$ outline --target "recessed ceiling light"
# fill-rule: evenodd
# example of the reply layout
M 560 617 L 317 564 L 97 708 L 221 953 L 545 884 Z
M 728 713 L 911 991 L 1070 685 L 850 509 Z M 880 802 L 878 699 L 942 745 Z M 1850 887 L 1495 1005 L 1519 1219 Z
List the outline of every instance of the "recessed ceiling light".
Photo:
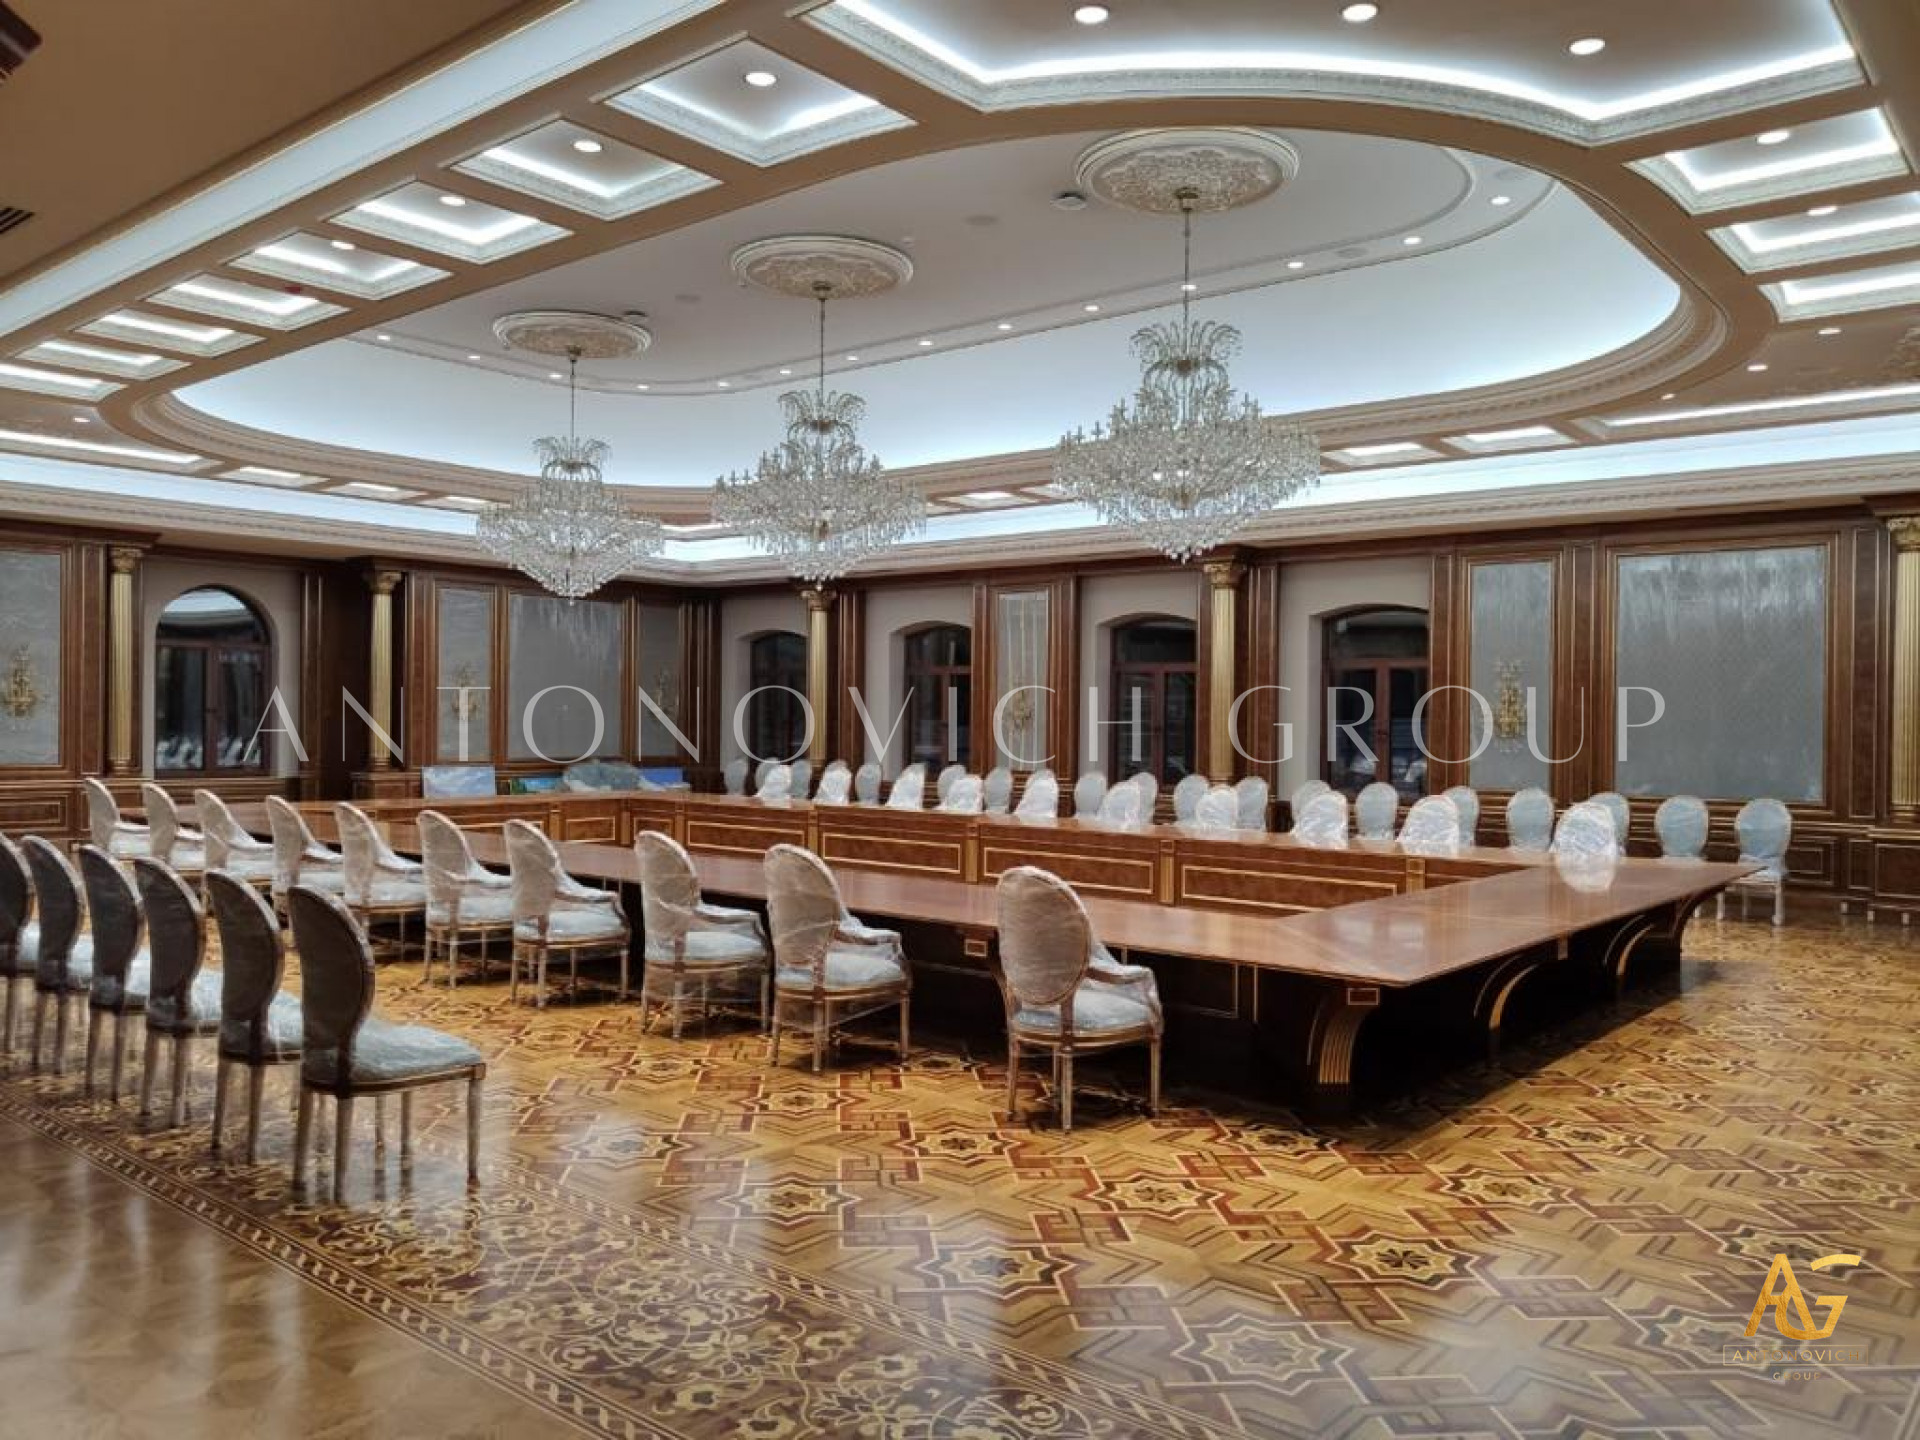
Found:
M 72 417 L 73 423 L 77 425 L 88 425 L 92 423 L 91 417 L 83 415 L 76 415 Z
M 1491 197 L 1490 204 L 1497 207 L 1503 207 L 1511 204 L 1511 197 L 1505 194 L 1501 194 Z
M 353 252 L 356 248 L 354 242 L 341 239 L 330 240 L 331 247 L 341 252 Z
M 602 152 L 604 146 L 599 141 L 587 138 L 581 138 L 572 141 L 572 148 L 576 151 L 583 154 L 598 154 Z
M 1670 401 L 1676 398 L 1677 392 L 1664 392 L 1660 397 L 1662 401 Z
M 1751 373 L 1761 373 L 1766 371 L 1770 368 L 1766 362 L 1755 362 L 1747 365 L 1746 369 Z
M 716 382 L 719 389 L 720 388 L 730 388 L 731 382 L 728 380 L 723 379 Z
M 773 72 L 762 70 L 747 71 L 743 78 L 748 85 L 757 88 L 769 88 L 777 84 L 779 78 Z
M 1090 302 L 1083 305 L 1083 311 L 1090 314 L 1097 313 L 1102 309 L 1098 303 Z
M 439 203 L 450 208 L 462 208 L 468 203 L 466 199 L 459 195 L 448 193 L 439 196 Z
M 781 367 L 778 372 L 782 376 L 791 376 L 793 372 L 789 367 Z
M 1014 328 L 1011 322 L 999 322 L 996 328 L 1000 331 L 1005 332 L 1010 331 Z
M 375 338 L 381 343 L 390 343 L 392 338 L 390 334 L 380 333 Z
M 1607 43 L 1603 38 L 1595 37 L 1585 37 L 1574 41 L 1568 46 L 1570 53 L 1577 56 L 1586 57 L 1599 53 L 1605 49 Z
M 931 348 L 935 342 L 928 338 L 923 338 L 917 341 L 918 348 Z
M 551 381 L 560 381 L 563 377 L 560 372 L 549 372 L 547 378 Z
M 1345 6 L 1341 12 L 1342 18 L 1349 23 L 1360 24 L 1369 22 L 1377 16 L 1379 7 L 1372 3 L 1355 3 Z
M 1818 329 L 1817 334 L 1822 337 L 1829 337 L 1836 336 L 1842 333 L 1842 327 L 1836 326 L 1828 326 Z
M 1822 218 L 1835 214 L 1838 208 L 1836 204 L 1822 204 L 1811 208 L 1806 212 L 1809 217 Z
M 860 358 L 857 354 L 848 353 L 844 358 L 849 362 L 858 362 Z
M 1076 7 L 1073 13 L 1074 20 L 1081 25 L 1093 26 L 1105 23 L 1110 17 L 1111 12 L 1108 6 L 1094 4 L 1087 4 Z
M 478 354 L 468 354 L 465 359 L 469 362 L 478 362 L 482 357 Z
M 1411 235 L 1403 238 L 1403 245 L 1409 247 L 1417 247 L 1423 243 L 1423 237 L 1416 235 Z
M 1197 292 L 1198 288 L 1197 283 L 1188 281 L 1182 284 L 1181 288 L 1184 293 L 1192 293 Z
M 1756 143 L 1765 146 L 1771 146 L 1783 143 L 1790 139 L 1792 134 L 1791 130 L 1782 128 L 1766 131 L 1756 137 Z

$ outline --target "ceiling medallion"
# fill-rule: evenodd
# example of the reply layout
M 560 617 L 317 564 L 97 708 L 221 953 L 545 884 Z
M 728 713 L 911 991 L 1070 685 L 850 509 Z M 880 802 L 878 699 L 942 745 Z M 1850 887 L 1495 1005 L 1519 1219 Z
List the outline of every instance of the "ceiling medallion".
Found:
M 814 298 L 817 286 L 825 284 L 831 297 L 838 299 L 861 298 L 886 293 L 909 281 L 913 273 L 913 262 L 904 252 L 881 243 L 852 237 L 825 235 L 793 235 L 767 238 L 742 245 L 731 255 L 731 272 L 743 282 L 774 293 L 799 298 Z
M 1299 153 L 1285 140 L 1262 130 L 1223 127 L 1137 130 L 1112 136 L 1088 147 L 1076 161 L 1075 178 L 1077 187 L 1116 207 L 1152 214 L 1182 214 L 1181 191 L 1191 191 L 1191 213 L 1217 213 L 1242 207 L 1274 195 L 1298 173 Z
M 560 310 L 541 310 L 510 313 L 495 319 L 492 328 L 496 339 L 510 348 L 548 356 L 596 360 L 627 358 L 649 349 L 652 342 L 651 332 L 633 321 L 595 313 Z

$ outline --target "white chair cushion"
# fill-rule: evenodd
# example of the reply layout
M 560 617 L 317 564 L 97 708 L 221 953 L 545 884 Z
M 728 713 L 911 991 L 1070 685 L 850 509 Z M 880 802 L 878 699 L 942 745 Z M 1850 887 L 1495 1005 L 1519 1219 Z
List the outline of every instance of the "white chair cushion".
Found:
M 610 907 L 582 907 L 557 909 L 550 916 L 546 933 L 550 942 L 581 943 L 596 939 L 619 939 L 625 937 L 626 927 L 623 917 Z M 516 938 L 532 942 L 539 940 L 539 928 L 532 921 L 522 921 L 516 924 L 514 932 Z
M 511 893 L 503 890 L 476 889 L 462 895 L 459 906 L 459 920 L 463 927 L 497 926 L 509 923 L 513 918 L 513 905 Z M 429 905 L 427 913 L 428 923 L 442 925 L 451 923 L 451 912 L 446 908 Z
M 873 946 L 836 946 L 828 951 L 825 967 L 825 989 L 830 990 L 857 990 L 905 980 L 905 971 L 898 958 L 890 949 Z M 776 983 L 779 989 L 809 991 L 813 988 L 813 978 L 809 969 L 789 968 L 776 971 Z
M 1076 1034 L 1101 1034 L 1148 1028 L 1152 1021 L 1147 1003 L 1138 993 L 1097 982 L 1081 984 L 1074 995 L 1074 1030 Z M 1022 1008 L 1014 1016 L 1013 1023 L 1016 1028 L 1042 1034 L 1058 1034 L 1061 1027 L 1060 1007 Z
M 356 1035 L 348 1082 L 366 1084 L 388 1083 L 474 1067 L 483 1062 L 480 1053 L 466 1041 L 427 1027 L 398 1025 L 370 1016 Z M 302 1077 L 314 1084 L 331 1085 L 339 1083 L 339 1052 L 330 1050 L 308 1053 L 303 1060 Z
M 767 959 L 767 949 L 758 936 L 743 929 L 703 929 L 690 931 L 685 937 L 684 960 L 689 967 L 710 966 L 734 966 Z M 670 946 L 649 944 L 646 950 L 647 961 L 671 965 L 673 956 Z

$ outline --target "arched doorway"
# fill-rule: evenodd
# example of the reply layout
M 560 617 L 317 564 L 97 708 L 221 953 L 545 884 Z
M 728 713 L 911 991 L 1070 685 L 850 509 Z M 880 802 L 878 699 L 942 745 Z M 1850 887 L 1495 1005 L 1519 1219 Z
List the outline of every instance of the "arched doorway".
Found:
M 222 587 L 200 587 L 178 596 L 160 613 L 155 641 L 154 771 L 163 777 L 264 772 L 268 759 L 258 737 L 273 686 L 274 662 L 270 628 L 257 608 L 242 596 Z

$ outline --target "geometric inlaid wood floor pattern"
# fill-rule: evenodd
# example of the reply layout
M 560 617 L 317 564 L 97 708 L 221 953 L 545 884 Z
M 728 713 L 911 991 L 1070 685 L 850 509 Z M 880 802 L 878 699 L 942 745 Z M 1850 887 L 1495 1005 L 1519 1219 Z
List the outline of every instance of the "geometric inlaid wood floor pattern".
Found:
M 260 1167 L 210 1157 L 205 1142 L 211 1076 L 196 1064 L 193 1126 L 155 1133 L 61 1077 L 0 1076 L 1 1431 L 42 1435 L 536 1435 L 987 1440 L 991 1437 L 1436 1436 L 1912 1436 L 1920 1383 L 1920 944 L 1896 926 L 1694 924 L 1679 977 L 1632 993 L 1616 1013 L 1550 1032 L 1332 1129 L 1303 1128 L 1288 1112 L 1180 1092 L 1151 1120 L 1094 1076 L 1073 1135 L 1000 1115 L 1000 1057 L 923 1049 L 903 1072 L 885 1054 L 852 1049 L 825 1074 L 765 1067 L 760 1039 L 732 1020 L 677 1041 L 640 1034 L 634 1007 L 604 1003 L 508 1008 L 503 983 L 425 990 L 411 964 L 382 970 L 381 1010 L 469 1035 L 490 1055 L 483 1186 L 462 1186 L 460 1095 L 422 1094 L 420 1157 L 409 1178 L 361 1137 L 346 1208 L 288 1199 L 286 1105 L 271 1102 Z M 1775 1253 L 1792 1256 L 1808 1289 L 1849 1297 L 1834 1340 L 1866 1346 L 1866 1361 L 1787 1380 L 1729 1362 Z M 1865 1257 L 1843 1277 L 1813 1276 L 1806 1263 L 1839 1250 Z

